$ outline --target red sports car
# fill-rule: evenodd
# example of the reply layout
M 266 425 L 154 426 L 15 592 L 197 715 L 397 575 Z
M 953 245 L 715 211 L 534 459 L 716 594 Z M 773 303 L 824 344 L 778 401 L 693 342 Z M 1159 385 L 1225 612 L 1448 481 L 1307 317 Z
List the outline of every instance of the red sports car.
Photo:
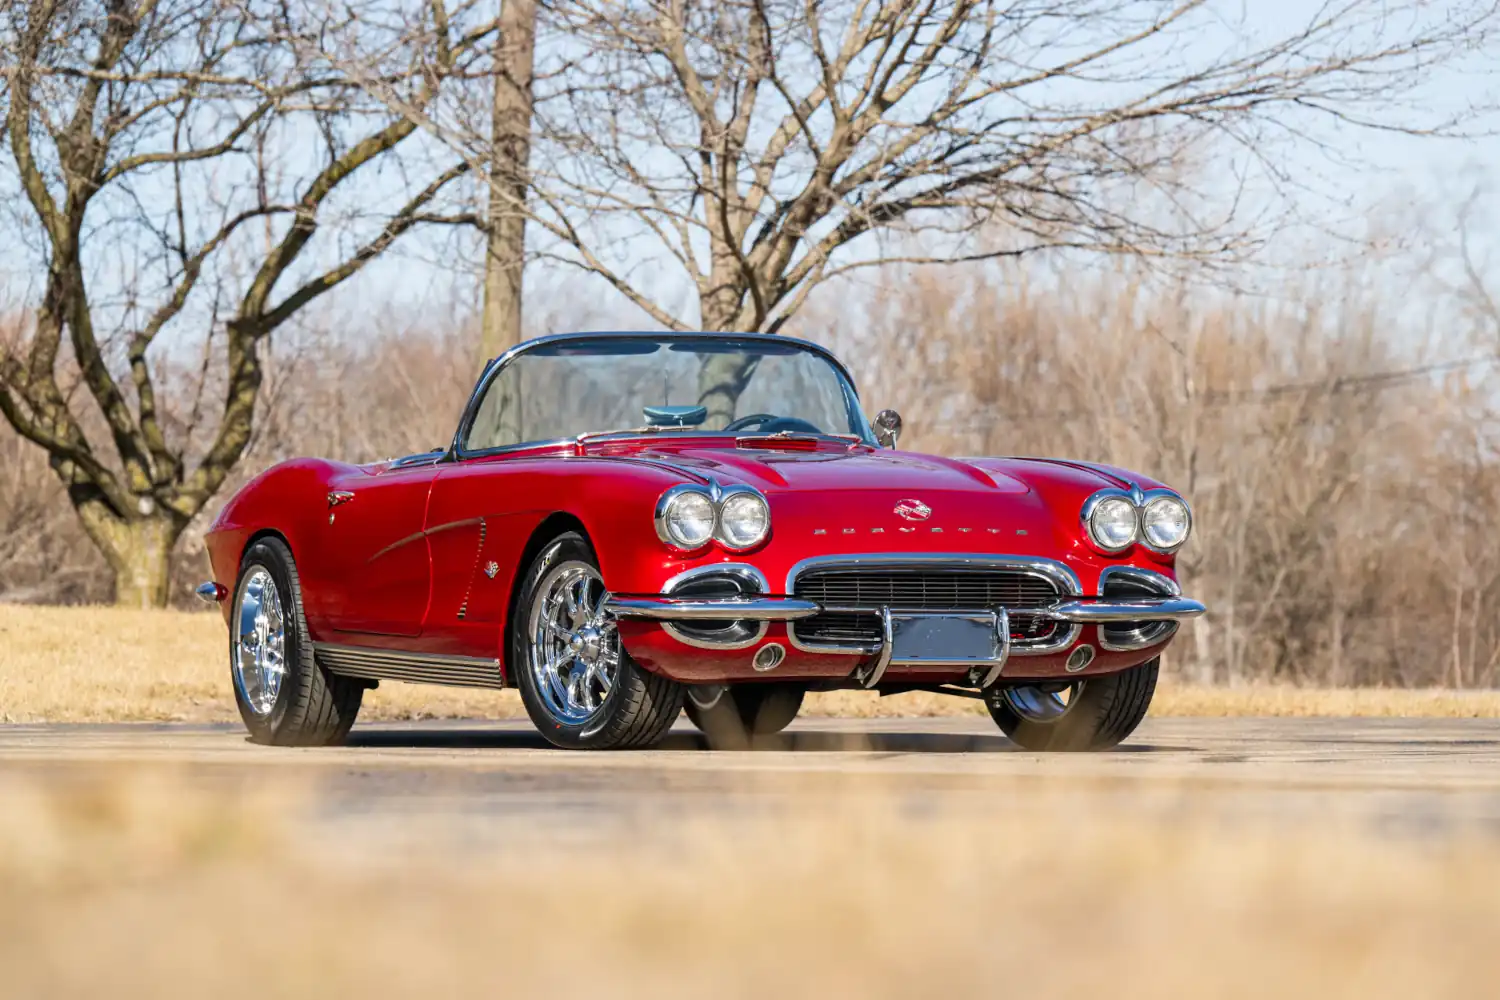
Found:
M 548 336 L 518 346 L 486 365 L 448 448 L 367 466 L 306 458 L 271 467 L 227 502 L 206 537 L 215 577 L 198 592 L 224 606 L 234 693 L 250 734 L 269 744 L 326 744 L 341 741 L 355 720 L 364 690 L 386 680 L 518 689 L 532 719 L 548 741 L 565 748 L 645 748 L 660 740 L 683 709 L 716 746 L 735 746 L 787 726 L 809 690 L 934 691 L 982 699 L 1002 731 L 1030 750 L 1105 749 L 1127 737 L 1148 712 L 1162 652 L 1182 621 L 1205 610 L 1179 594 L 1174 555 L 1192 529 L 1188 503 L 1166 486 L 1118 468 L 1036 457 L 955 459 L 895 450 L 901 418 L 888 410 L 867 421 L 848 370 L 823 347 L 777 335 L 597 333 Z

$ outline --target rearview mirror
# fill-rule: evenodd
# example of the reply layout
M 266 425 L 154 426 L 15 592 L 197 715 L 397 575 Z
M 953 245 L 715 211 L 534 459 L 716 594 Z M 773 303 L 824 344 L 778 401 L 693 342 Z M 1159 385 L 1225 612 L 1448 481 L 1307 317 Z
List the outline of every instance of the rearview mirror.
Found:
M 895 448 L 902 429 L 903 422 L 899 413 L 892 409 L 884 409 L 877 413 L 873 421 L 873 427 L 877 440 L 882 447 Z

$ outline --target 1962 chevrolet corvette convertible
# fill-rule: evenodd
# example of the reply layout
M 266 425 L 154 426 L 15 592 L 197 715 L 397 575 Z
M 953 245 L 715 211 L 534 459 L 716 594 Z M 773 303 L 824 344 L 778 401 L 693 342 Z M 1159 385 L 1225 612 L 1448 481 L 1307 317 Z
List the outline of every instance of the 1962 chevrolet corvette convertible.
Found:
M 823 347 L 775 335 L 629 334 L 555 335 L 519 345 L 485 367 L 448 448 L 367 466 L 307 458 L 273 466 L 228 501 L 206 536 L 215 578 L 198 592 L 223 606 L 236 701 L 253 738 L 272 744 L 335 744 L 350 731 L 365 691 L 383 679 L 516 689 L 547 740 L 565 748 L 644 748 L 660 740 L 683 709 L 716 746 L 737 746 L 790 724 L 809 689 L 932 690 L 982 698 L 1002 731 L 1030 750 L 1108 749 L 1128 736 L 1148 712 L 1162 652 L 1183 620 L 1204 613 L 1175 583 L 1175 553 L 1192 530 L 1189 505 L 1164 485 L 1114 467 L 1038 458 L 953 459 L 895 450 L 901 419 L 891 410 L 866 419 L 848 371 Z

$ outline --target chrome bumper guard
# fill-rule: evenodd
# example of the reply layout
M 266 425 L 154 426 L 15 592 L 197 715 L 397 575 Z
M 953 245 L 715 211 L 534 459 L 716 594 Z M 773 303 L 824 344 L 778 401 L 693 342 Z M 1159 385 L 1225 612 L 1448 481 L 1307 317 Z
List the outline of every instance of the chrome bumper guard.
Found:
M 819 603 L 798 598 L 769 596 L 718 600 L 695 600 L 653 596 L 627 597 L 611 595 L 604 601 L 604 611 L 617 617 L 664 621 L 725 620 L 792 621 L 809 618 L 826 610 Z M 896 626 L 901 619 L 963 617 L 962 611 L 948 615 L 930 610 L 907 612 L 887 607 L 877 609 L 828 606 L 827 610 L 880 614 L 882 639 L 873 663 L 854 676 L 866 689 L 877 685 L 892 662 L 923 664 L 976 664 L 989 667 L 977 684 L 985 689 L 998 681 L 1010 654 L 1010 633 L 1007 609 L 1001 608 L 970 613 L 994 615 L 994 650 L 986 656 L 950 660 L 918 657 L 896 659 Z M 1022 613 L 1077 625 L 1130 621 L 1156 622 L 1188 620 L 1206 613 L 1203 603 L 1177 596 L 1124 601 L 1074 598 L 1043 607 L 1010 609 L 1010 613 Z

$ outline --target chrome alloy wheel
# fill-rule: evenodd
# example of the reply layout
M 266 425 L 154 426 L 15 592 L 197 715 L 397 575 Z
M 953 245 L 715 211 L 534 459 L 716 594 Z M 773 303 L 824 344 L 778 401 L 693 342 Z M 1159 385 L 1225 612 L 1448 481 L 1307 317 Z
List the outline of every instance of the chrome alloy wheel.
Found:
M 1031 685 L 1006 688 L 1001 692 L 1004 699 L 1013 711 L 1026 720 L 1042 723 L 1053 723 L 1065 716 L 1077 702 L 1082 688 L 1082 681 L 1066 685 Z
M 238 626 L 232 652 L 235 681 L 245 702 L 256 715 L 268 716 L 275 706 L 286 672 L 286 623 L 279 591 L 269 571 L 262 566 L 253 566 L 240 583 L 237 613 Z
M 530 672 L 536 689 L 547 711 L 556 721 L 569 725 L 583 724 L 598 713 L 611 692 L 621 663 L 620 641 L 614 621 L 607 620 L 602 609 L 606 592 L 598 570 L 584 562 L 573 560 L 554 567 L 537 587 L 528 622 Z

